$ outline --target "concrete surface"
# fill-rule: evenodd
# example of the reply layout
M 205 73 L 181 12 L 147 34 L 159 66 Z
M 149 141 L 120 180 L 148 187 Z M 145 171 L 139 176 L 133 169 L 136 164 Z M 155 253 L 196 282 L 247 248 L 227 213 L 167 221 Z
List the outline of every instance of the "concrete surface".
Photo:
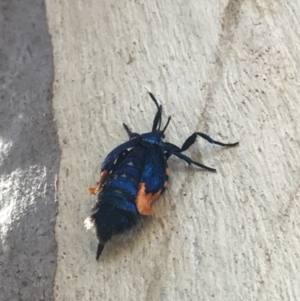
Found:
M 58 156 L 53 125 L 44 130 L 44 141 L 34 149 L 40 151 L 37 162 L 20 155 L 28 150 L 26 143 L 34 144 L 43 126 L 35 126 L 26 140 L 11 124 L 29 105 L 19 108 L 20 102 L 10 108 L 12 118 L 1 119 L 5 135 L 1 133 L 3 158 L 11 158 L 2 176 L 8 188 L 4 192 L 6 203 L 1 202 L 1 215 L 13 217 L 2 225 L 1 237 L 4 250 L 1 261 L 5 268 L 3 289 L 7 300 L 16 292 L 27 293 L 36 289 L 37 294 L 43 289 L 48 293 L 44 300 L 51 298 L 48 287 L 54 284 L 54 300 L 216 300 L 221 301 L 250 300 L 300 300 L 299 272 L 300 262 L 299 170 L 300 162 L 297 155 L 300 135 L 298 131 L 300 82 L 299 73 L 300 56 L 299 1 L 165 1 L 161 2 L 115 1 L 47 1 L 46 5 L 48 24 L 52 39 L 54 62 L 53 106 L 61 156 L 58 178 L 58 213 L 55 226 L 57 251 L 55 280 L 51 282 L 55 252 L 54 243 L 46 257 L 39 263 L 39 253 L 45 253 L 45 241 L 34 241 L 28 251 L 40 252 L 32 259 L 20 251 L 34 235 L 34 231 L 19 231 L 36 225 L 39 205 L 47 203 L 49 207 L 42 226 L 47 219 L 48 243 L 53 241 L 54 192 L 53 181 Z M 219 170 L 217 174 L 200 171 L 176 159 L 170 159 L 171 179 L 168 191 L 154 206 L 156 215 L 146 219 L 131 233 L 114 239 L 106 247 L 99 262 L 94 261 L 97 244 L 95 234 L 84 229 L 83 222 L 96 198 L 86 195 L 86 187 L 97 181 L 100 163 L 108 152 L 127 138 L 122 126 L 123 120 L 140 133 L 150 129 L 155 108 L 144 90 L 146 84 L 164 104 L 164 116 L 173 115 L 166 139 L 180 145 L 191 132 L 202 131 L 221 141 L 242 141 L 237 149 L 225 149 L 210 145 L 201 139 L 186 153 L 193 158 Z M 45 68 L 27 78 L 28 82 L 8 89 L 10 94 L 33 83 L 39 93 L 43 85 L 50 84 L 44 77 L 47 71 L 51 80 L 51 67 Z M 20 280 L 12 276 L 19 261 L 28 266 L 29 283 L 24 289 Z M 43 279 L 33 281 L 31 269 L 34 264 Z M 48 193 L 35 189 L 42 180 L 48 183 Z M 30 189 L 35 190 L 45 203 L 36 202 Z M 20 218 L 23 212 L 34 212 L 35 218 Z M 24 191 L 19 183 L 25 172 L 27 176 Z M 27 19 L 31 21 L 44 17 L 40 6 L 40 14 Z M 50 107 L 35 100 L 40 105 L 34 113 Z M 15 63 L 14 52 L 5 52 Z M 16 201 L 22 196 L 22 209 Z M 27 42 L 18 42 L 25 50 Z M 48 40 L 45 33 L 38 36 Z
M 51 43 L 46 22 L 46 13 L 43 1 L 38 0 L 24 1 L 6 0 L 0 2 L 0 297 L 0 301 L 31 300 L 53 300 L 53 282 L 56 258 L 56 244 L 54 234 L 55 215 L 56 211 L 55 196 L 55 176 L 58 172 L 59 150 L 56 137 L 51 104 L 52 96 L 53 64 Z
M 300 226 L 299 205 L 299 132 L 297 126 L 299 118 L 299 62 L 299 21 L 300 2 L 290 1 L 161 1 L 153 2 L 92 0 L 88 2 L 47 1 L 47 10 L 54 51 L 55 79 L 53 104 L 62 153 L 59 181 L 59 212 L 56 225 L 56 237 L 58 244 L 57 270 L 55 280 L 55 300 L 218 300 L 223 301 L 246 300 L 300 300 L 299 269 Z M 174 159 L 169 160 L 172 176 L 168 192 L 155 206 L 156 215 L 149 219 L 125 240 L 113 240 L 106 248 L 99 263 L 94 260 L 97 243 L 94 233 L 85 231 L 82 224 L 95 197 L 88 197 L 84 189 L 97 181 L 99 164 L 111 149 L 127 139 L 122 122 L 128 123 L 137 132 L 149 131 L 155 108 L 143 88 L 147 84 L 165 106 L 165 118 L 170 114 L 174 117 L 167 133 L 167 139 L 179 145 L 193 131 L 203 131 L 222 141 L 241 141 L 240 148 L 224 150 L 200 140 L 186 154 L 218 169 L 218 174 L 213 174 L 186 167 L 184 163 Z

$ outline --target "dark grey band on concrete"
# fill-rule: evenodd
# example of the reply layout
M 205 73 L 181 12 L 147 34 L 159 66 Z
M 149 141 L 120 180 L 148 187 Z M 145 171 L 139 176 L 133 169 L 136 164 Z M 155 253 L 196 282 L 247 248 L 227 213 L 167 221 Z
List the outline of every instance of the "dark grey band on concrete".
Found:
M 53 70 L 52 47 L 46 21 L 46 15 L 44 1 L 40 0 L 2 0 L 0 6 L 0 179 L 0 292 L 1 300 L 53 300 L 52 288 L 55 269 L 56 247 L 54 231 L 56 207 L 55 200 L 55 177 L 58 172 L 59 160 L 59 148 L 57 142 L 52 110 L 52 92 Z

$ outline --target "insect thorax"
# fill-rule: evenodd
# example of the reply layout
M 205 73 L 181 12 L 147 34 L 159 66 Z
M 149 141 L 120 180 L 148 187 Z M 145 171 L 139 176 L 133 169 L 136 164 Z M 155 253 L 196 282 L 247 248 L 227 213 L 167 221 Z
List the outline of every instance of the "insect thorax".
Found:
M 163 142 L 161 138 L 161 135 L 159 131 L 155 131 L 157 132 L 151 132 L 142 134 L 142 144 L 148 146 L 158 146 L 163 147 Z

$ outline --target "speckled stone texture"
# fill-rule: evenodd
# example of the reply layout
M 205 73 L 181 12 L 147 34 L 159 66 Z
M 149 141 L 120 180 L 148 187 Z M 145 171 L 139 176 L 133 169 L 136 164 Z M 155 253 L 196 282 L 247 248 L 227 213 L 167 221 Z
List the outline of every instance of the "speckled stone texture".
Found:
M 297 125 L 300 116 L 299 109 L 300 26 L 299 19 L 300 3 L 293 1 L 160 1 L 154 2 L 92 0 L 88 2 L 78 1 L 47 1 L 47 11 L 54 50 L 55 78 L 53 103 L 62 155 L 59 177 L 59 203 L 56 230 L 58 246 L 57 270 L 55 280 L 55 300 L 210 300 L 229 301 L 252 300 L 300 300 L 299 271 L 300 224 L 299 207 L 299 131 Z M 217 174 L 199 171 L 174 158 L 170 160 L 171 178 L 168 192 L 153 206 L 157 213 L 123 240 L 114 239 L 106 248 L 99 263 L 94 260 L 97 243 L 94 233 L 84 231 L 83 221 L 95 199 L 86 194 L 85 187 L 95 183 L 99 175 L 99 164 L 111 149 L 128 138 L 122 126 L 123 121 L 139 132 L 149 131 L 155 109 L 143 86 L 148 85 L 165 106 L 164 116 L 172 115 L 173 119 L 166 134 L 168 140 L 180 145 L 191 132 L 202 131 L 222 141 L 241 141 L 239 148 L 225 149 L 210 145 L 201 139 L 186 153 L 196 160 L 217 168 Z
M 55 200 L 55 176 L 58 172 L 59 150 L 56 137 L 51 104 L 52 98 L 53 65 L 51 44 L 46 22 L 46 13 L 43 1 L 36 0 L 28 1 L 2 0 L 0 4 L 0 301 L 21 301 L 53 300 L 53 283 L 56 261 L 56 246 L 54 231 L 56 207 Z
M 300 76 L 300 1 L 232 1 L 105 1 L 101 0 L 79 1 L 46 0 L 46 6 L 49 30 L 52 37 L 54 64 L 53 108 L 61 157 L 58 179 L 58 203 L 55 229 L 57 245 L 56 271 L 53 283 L 55 252 L 53 233 L 55 203 L 54 176 L 59 156 L 53 124 L 44 128 L 43 140 L 35 140 L 42 129 L 41 123 L 35 123 L 27 139 L 10 125 L 16 119 L 24 127 L 19 115 L 31 106 L 16 104 L 11 100 L 4 106 L 11 113 L 0 119 L 4 126 L 0 136 L 6 165 L 1 174 L 8 188 L 2 193 L 1 214 L 9 217 L 1 228 L 2 255 L 1 286 L 8 301 L 20 294 L 39 294 L 34 300 L 50 298 L 53 284 L 55 301 L 110 300 L 136 300 L 265 301 L 300 300 L 299 272 L 300 266 L 299 156 Z M 95 234 L 84 229 L 83 222 L 96 198 L 86 195 L 86 187 L 95 184 L 99 176 L 99 165 L 109 150 L 128 139 L 121 122 L 126 123 L 137 132 L 149 131 L 155 109 L 144 88 L 146 84 L 164 105 L 164 117 L 173 116 L 165 139 L 179 145 L 194 131 L 202 131 L 221 141 L 242 142 L 238 148 L 223 149 L 200 139 L 186 154 L 218 170 L 215 175 L 189 166 L 175 158 L 170 159 L 171 178 L 168 190 L 154 206 L 155 216 L 146 219 L 131 233 L 112 240 L 106 247 L 99 262 L 94 261 L 97 244 Z M 43 66 L 31 74 L 27 71 L 26 81 L 8 89 L 11 99 L 17 92 L 23 100 L 34 83 L 40 103 L 47 98 L 41 91 L 51 88 L 51 59 L 48 67 Z M 21 36 L 15 51 L 12 46 L 4 53 L 16 63 L 29 42 L 22 42 Z M 27 23 L 45 18 L 40 5 L 38 14 L 26 18 Z M 44 106 L 35 106 L 31 116 L 37 117 L 50 103 Z M 31 9 L 23 3 L 15 6 L 23 12 Z M 23 262 L 22 275 L 15 274 L 19 263 Z M 40 214 L 41 203 L 48 208 L 47 213 Z M 49 42 L 46 31 L 38 37 Z M 37 269 L 42 279 L 32 277 Z M 30 50 L 38 39 L 29 41 Z M 47 45 L 47 52 L 51 58 L 51 45 Z M 42 228 L 47 237 L 37 235 Z M 53 120 L 46 110 L 47 121 Z M 36 146 L 28 149 L 25 143 Z M 35 148 L 40 155 L 32 155 Z M 28 285 L 21 284 L 24 277 Z M 39 295 L 44 289 L 46 297 Z

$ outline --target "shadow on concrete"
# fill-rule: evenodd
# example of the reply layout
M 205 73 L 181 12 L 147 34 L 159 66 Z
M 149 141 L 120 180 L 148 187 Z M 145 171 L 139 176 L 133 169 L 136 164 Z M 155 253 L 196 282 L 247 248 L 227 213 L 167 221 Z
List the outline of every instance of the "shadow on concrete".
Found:
M 56 246 L 54 234 L 55 214 L 56 210 L 55 199 L 55 176 L 58 172 L 59 162 L 59 148 L 57 143 L 51 103 L 53 74 L 53 63 L 51 39 L 47 29 L 45 5 L 42 0 L 2 0 L 0 4 L 0 164 L 1 189 L 0 208 L 0 292 L 1 300 L 53 300 L 52 286 L 55 270 Z

